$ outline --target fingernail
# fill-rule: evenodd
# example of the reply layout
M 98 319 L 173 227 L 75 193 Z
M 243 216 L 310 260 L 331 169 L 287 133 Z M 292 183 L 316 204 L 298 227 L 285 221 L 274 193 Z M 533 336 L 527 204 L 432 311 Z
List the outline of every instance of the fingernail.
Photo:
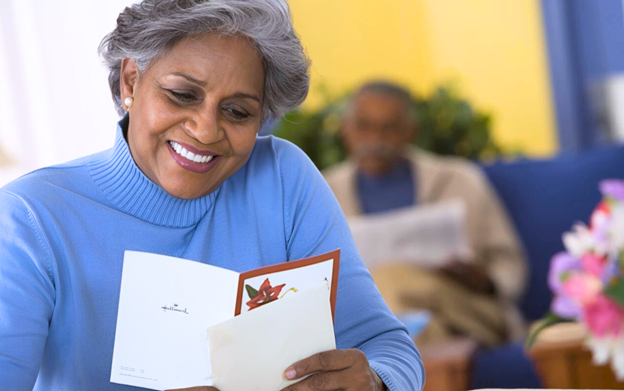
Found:
M 296 370 L 292 369 L 288 369 L 285 374 L 285 376 L 287 380 L 291 380 L 295 379 L 297 375 Z

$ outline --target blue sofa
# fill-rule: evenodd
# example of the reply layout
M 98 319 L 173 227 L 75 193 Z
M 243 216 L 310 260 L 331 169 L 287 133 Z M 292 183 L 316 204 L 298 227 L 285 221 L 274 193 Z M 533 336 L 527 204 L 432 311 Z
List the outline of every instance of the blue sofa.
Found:
M 500 162 L 482 167 L 508 210 L 526 250 L 530 271 L 528 288 L 521 304 L 521 311 L 527 320 L 531 321 L 541 318 L 549 309 L 551 294 L 546 283 L 550 260 L 555 253 L 563 250 L 562 234 L 567 231 L 577 222 L 587 222 L 592 211 L 601 198 L 597 185 L 601 180 L 611 178 L 624 178 L 624 146 L 618 145 L 598 148 L 574 154 L 564 154 L 549 160 L 522 160 L 511 162 Z M 540 384 L 531 362 L 525 355 L 521 344 L 516 343 L 478 352 L 473 362 L 471 388 L 539 388 Z

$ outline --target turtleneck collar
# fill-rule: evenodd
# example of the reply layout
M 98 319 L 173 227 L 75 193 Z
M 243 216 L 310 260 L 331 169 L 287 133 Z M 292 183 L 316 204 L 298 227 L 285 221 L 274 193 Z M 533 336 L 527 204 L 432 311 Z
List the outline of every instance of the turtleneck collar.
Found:
M 128 125 L 128 117 L 126 116 L 118 123 L 114 147 L 102 158 L 98 158 L 91 161 L 90 166 L 91 174 L 98 187 L 105 193 L 109 200 L 121 210 L 126 213 L 153 224 L 169 227 L 187 227 L 197 224 L 211 206 L 219 190 L 203 197 L 192 199 L 181 199 L 171 195 L 144 175 L 134 161 L 124 135 Z

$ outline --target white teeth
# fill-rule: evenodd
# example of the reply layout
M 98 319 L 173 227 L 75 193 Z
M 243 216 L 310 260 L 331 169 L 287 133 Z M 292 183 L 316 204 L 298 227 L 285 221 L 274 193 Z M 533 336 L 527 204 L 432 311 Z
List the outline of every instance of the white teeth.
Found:
M 214 156 L 204 156 L 187 151 L 186 149 L 176 142 L 170 141 L 169 143 L 176 153 L 189 160 L 198 163 L 207 163 L 211 161 Z

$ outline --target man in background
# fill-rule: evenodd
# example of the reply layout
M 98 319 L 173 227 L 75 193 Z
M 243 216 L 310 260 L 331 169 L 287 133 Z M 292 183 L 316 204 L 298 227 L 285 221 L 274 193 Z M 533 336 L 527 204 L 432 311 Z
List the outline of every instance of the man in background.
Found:
M 521 337 L 524 327 L 515 305 L 523 292 L 526 278 L 526 265 L 519 241 L 506 213 L 486 177 L 473 163 L 459 158 L 436 156 L 411 146 L 417 130 L 417 121 L 411 95 L 405 88 L 388 82 L 379 81 L 365 84 L 355 94 L 349 104 L 343 118 L 342 137 L 349 154 L 349 160 L 323 172 L 347 217 L 385 212 L 415 205 L 424 205 L 452 199 L 461 199 L 466 205 L 466 229 L 473 255 L 469 260 L 455 261 L 438 270 L 425 270 L 413 265 L 399 263 L 371 270 L 376 283 L 391 309 L 397 313 L 415 309 L 428 309 L 433 315 L 432 322 L 423 335 L 422 340 L 439 341 L 462 335 L 470 337 L 487 346 L 493 346 L 507 340 Z

